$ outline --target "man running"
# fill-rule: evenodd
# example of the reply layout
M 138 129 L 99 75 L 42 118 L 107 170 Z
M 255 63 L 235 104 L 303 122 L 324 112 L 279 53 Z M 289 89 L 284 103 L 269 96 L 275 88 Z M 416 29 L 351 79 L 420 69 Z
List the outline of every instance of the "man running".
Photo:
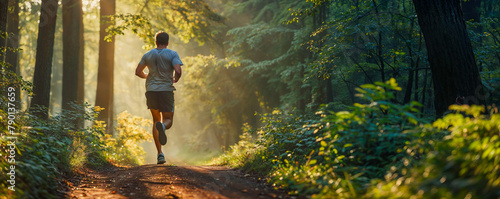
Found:
M 158 153 L 157 158 L 157 164 L 162 164 L 166 162 L 164 155 L 162 152 L 161 145 L 165 145 L 167 141 L 165 130 L 170 129 L 172 126 L 174 113 L 174 95 L 173 91 L 176 90 L 172 83 L 177 83 L 181 76 L 181 69 L 182 63 L 177 52 L 166 48 L 168 46 L 169 36 L 167 33 L 161 31 L 155 34 L 155 37 L 157 48 L 151 50 L 144 54 L 136 69 L 135 73 L 138 77 L 146 79 L 146 91 L 147 105 L 151 112 L 154 121 L 153 130 L 153 136 Z M 145 73 L 144 70 L 147 66 L 149 73 Z

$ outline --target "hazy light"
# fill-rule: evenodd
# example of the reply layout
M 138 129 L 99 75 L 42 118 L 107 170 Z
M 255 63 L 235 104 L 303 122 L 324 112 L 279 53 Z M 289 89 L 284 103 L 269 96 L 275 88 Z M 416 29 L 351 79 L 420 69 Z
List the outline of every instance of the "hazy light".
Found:
M 82 0 L 82 5 L 84 13 L 85 12 L 87 12 L 91 10 L 95 9 L 99 7 L 99 1 L 97 0 Z

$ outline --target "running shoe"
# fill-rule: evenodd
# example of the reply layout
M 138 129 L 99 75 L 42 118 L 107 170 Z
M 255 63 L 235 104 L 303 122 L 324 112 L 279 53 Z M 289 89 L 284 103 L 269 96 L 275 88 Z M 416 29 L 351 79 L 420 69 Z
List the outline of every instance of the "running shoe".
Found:
M 155 126 L 158 131 L 159 135 L 159 141 L 161 145 L 165 145 L 167 142 L 167 138 L 165 132 L 165 125 L 161 122 L 156 122 Z
M 157 164 L 164 164 L 166 162 L 165 159 L 164 155 L 161 153 L 159 154 L 158 155 L 157 160 Z

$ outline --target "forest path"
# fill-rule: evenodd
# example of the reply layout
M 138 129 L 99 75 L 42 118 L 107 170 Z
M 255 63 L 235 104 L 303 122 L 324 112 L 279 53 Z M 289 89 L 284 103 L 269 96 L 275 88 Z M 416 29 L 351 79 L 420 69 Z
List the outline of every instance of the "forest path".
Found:
M 74 179 L 67 196 L 71 198 L 253 198 L 291 198 L 283 193 L 275 190 L 264 181 L 252 176 L 243 173 L 238 170 L 220 166 L 178 166 L 150 164 L 133 167 L 108 167 L 95 170 L 89 170 L 83 171 L 81 176 Z

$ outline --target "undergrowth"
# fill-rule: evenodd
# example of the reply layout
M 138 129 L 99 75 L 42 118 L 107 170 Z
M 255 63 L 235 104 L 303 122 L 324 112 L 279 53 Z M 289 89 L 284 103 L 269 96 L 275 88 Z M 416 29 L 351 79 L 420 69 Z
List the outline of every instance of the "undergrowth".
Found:
M 389 82 L 364 85 L 358 91 L 358 96 L 366 102 L 354 104 L 345 111 L 332 111 L 331 105 L 325 105 L 314 115 L 299 115 L 276 110 L 271 113 L 262 115 L 263 126 L 255 130 L 246 126 L 240 142 L 234 145 L 224 154 L 214 160 L 214 164 L 227 165 L 266 175 L 270 183 L 279 188 L 288 190 L 290 194 L 317 198 L 500 198 L 500 173 L 499 162 L 500 152 L 499 131 L 500 115 L 496 112 L 482 116 L 485 110 L 475 106 L 451 106 L 451 114 L 434 122 L 419 117 L 418 102 L 404 105 L 394 103 L 394 92 L 401 90 L 393 78 Z
M 0 167 L 2 173 L 8 173 L 7 168 L 14 166 L 15 175 L 11 176 L 2 175 L 0 183 L 0 189 L 3 197 L 12 198 L 55 198 L 62 185 L 60 184 L 58 179 L 68 176 L 72 173 L 72 169 L 87 163 L 95 165 L 107 162 L 100 151 L 106 150 L 100 138 L 104 132 L 102 126 L 97 123 L 93 126 L 76 128 L 74 124 L 68 121 L 86 120 L 93 122 L 99 111 L 86 104 L 81 106 L 73 105 L 72 111 L 66 111 L 47 120 L 41 119 L 27 112 L 21 112 L 16 115 L 15 126 L 15 131 L 17 134 L 14 145 L 16 153 L 12 153 L 3 144 L 4 150 L 15 156 L 14 160 L 10 162 L 5 158 L 0 159 Z M 2 124 L 7 124 L 6 112 L 2 111 L 0 119 Z M 2 143 L 12 143 L 13 141 L 6 136 L 2 136 Z M 7 129 L 2 129 L 3 135 L 9 135 Z M 7 178 L 13 179 L 15 183 L 7 182 Z
M 147 141 L 151 142 L 152 138 L 150 131 L 144 130 L 152 125 L 152 121 L 137 116 L 133 116 L 126 111 L 121 113 L 117 117 L 117 125 L 115 130 L 117 135 L 114 137 L 107 133 L 104 137 L 104 142 L 108 149 L 104 154 L 108 161 L 118 165 L 139 165 L 144 164 L 145 151 L 140 145 L 141 142 Z
M 0 175 L 0 198 L 56 198 L 63 197 L 65 186 L 61 180 L 72 176 L 77 169 L 84 167 L 97 168 L 107 165 L 133 165 L 142 164 L 144 160 L 139 156 L 145 152 L 138 144 L 149 136 L 141 126 L 149 123 L 141 118 L 132 116 L 125 112 L 119 115 L 116 131 L 118 135 L 116 138 L 104 134 L 104 122 L 96 120 L 101 107 L 92 107 L 88 104 L 80 105 L 73 104 L 71 110 L 65 110 L 59 114 L 52 116 L 47 120 L 41 119 L 27 112 L 20 112 L 16 113 L 15 125 L 16 139 L 12 139 L 7 136 L 0 136 L 2 157 L 0 161 L 0 172 L 5 174 L 10 172 L 13 166 L 14 175 Z M 0 119 L 2 134 L 9 135 L 8 122 L 8 115 L 2 107 L 0 114 Z M 71 121 L 87 121 L 91 126 L 76 125 Z M 11 153 L 14 158 L 8 158 Z
M 497 109 L 493 107 L 488 115 L 483 114 L 487 111 L 484 107 L 476 106 L 463 106 L 454 105 L 449 108 L 454 112 L 434 122 L 432 128 L 420 129 L 420 134 L 431 134 L 436 131 L 445 130 L 447 134 L 442 139 L 426 141 L 416 140 L 408 148 L 408 158 L 418 154 L 425 154 L 419 159 L 405 159 L 406 167 L 398 167 L 388 172 L 384 180 L 374 181 L 367 196 L 369 198 L 488 198 L 500 198 L 500 115 Z

